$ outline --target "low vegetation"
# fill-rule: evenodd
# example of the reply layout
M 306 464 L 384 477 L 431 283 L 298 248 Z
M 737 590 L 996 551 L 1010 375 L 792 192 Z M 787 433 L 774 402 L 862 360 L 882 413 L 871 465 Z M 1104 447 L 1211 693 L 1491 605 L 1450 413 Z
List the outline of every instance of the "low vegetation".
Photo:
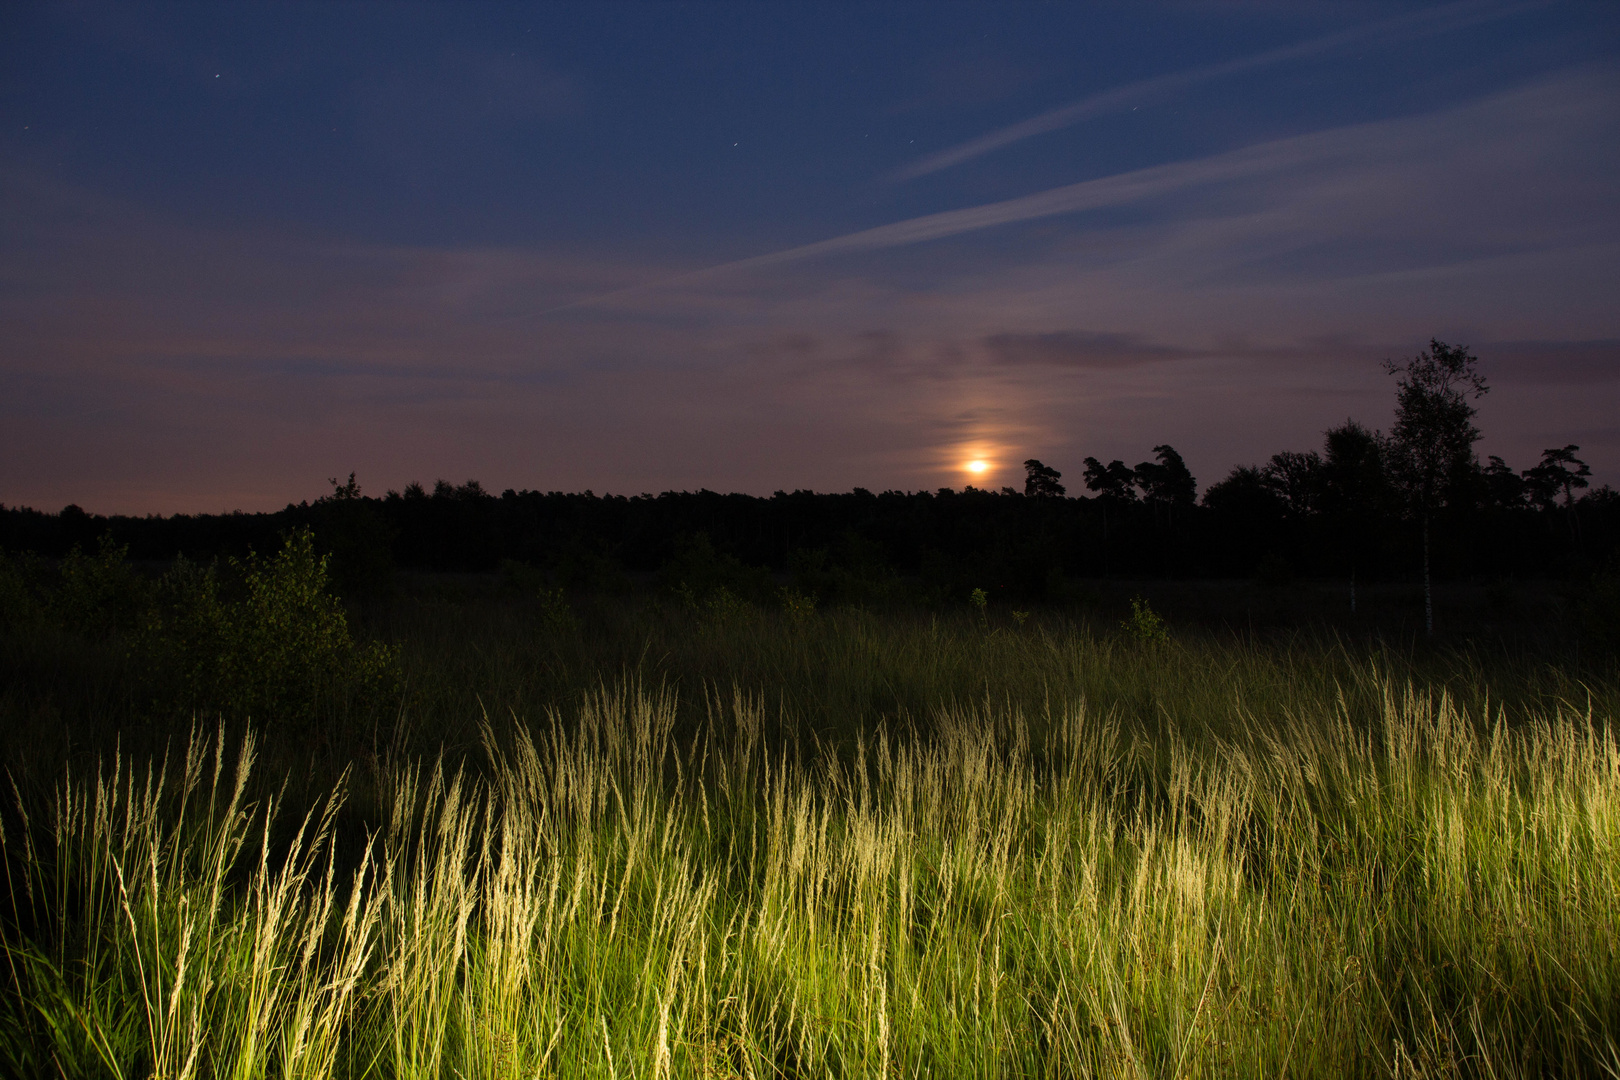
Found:
M 322 668 L 271 667 L 276 650 L 223 635 L 182 649 L 175 577 L 137 584 L 106 553 L 97 589 L 8 562 L 2 595 L 34 621 L 4 638 L 10 796 L 2 827 L 0 1073 L 111 1077 L 1532 1076 L 1620 1075 L 1620 759 L 1613 676 L 1587 668 L 1579 681 L 1547 656 L 1404 650 L 1331 638 L 1237 639 L 1180 632 L 1144 599 L 1093 623 L 1048 612 L 1002 612 L 988 599 L 947 612 L 873 614 L 784 599 L 779 611 L 673 589 L 669 602 L 582 604 L 516 573 L 502 594 L 473 583 L 413 593 L 358 621 L 327 601 L 323 564 L 294 537 L 277 558 L 217 569 L 213 597 L 269 642 L 322 625 Z M 184 679 L 207 651 L 268 659 L 261 680 Z M 253 605 L 280 573 L 283 601 Z

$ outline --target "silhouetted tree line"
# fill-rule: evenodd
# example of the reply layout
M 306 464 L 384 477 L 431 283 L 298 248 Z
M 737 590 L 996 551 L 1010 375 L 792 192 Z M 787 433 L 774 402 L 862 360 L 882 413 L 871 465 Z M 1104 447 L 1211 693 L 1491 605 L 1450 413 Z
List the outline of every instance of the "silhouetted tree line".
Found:
M 0 506 L 0 547 L 57 558 L 109 534 L 137 560 L 199 560 L 271 551 L 290 530 L 307 525 L 331 559 L 333 582 L 352 597 L 386 594 L 396 569 L 484 573 L 516 562 L 570 587 L 611 591 L 662 580 L 661 568 L 762 590 L 783 574 L 825 598 L 863 599 L 909 589 L 911 595 L 954 595 L 985 586 L 1035 600 L 1059 590 L 1063 579 L 1100 577 L 1413 579 L 1426 564 L 1437 578 L 1569 577 L 1599 570 L 1620 550 L 1620 495 L 1606 486 L 1592 490 L 1576 445 L 1548 449 L 1538 464 L 1517 472 L 1498 457 L 1477 461 L 1470 400 L 1486 390 L 1465 350 L 1436 343 L 1393 373 L 1400 376 L 1396 425 L 1388 435 L 1350 420 L 1326 431 L 1320 449 L 1276 453 L 1266 463 L 1239 467 L 1197 497 L 1197 481 L 1169 443 L 1135 466 L 1085 457 L 1081 474 L 1088 496 L 1070 496 L 1057 469 L 1030 458 L 1023 490 L 784 492 L 762 497 L 704 491 L 631 496 L 508 490 L 496 495 L 472 480 L 365 496 L 352 475 L 325 497 L 266 514 L 100 517 L 70 505 L 57 514 Z

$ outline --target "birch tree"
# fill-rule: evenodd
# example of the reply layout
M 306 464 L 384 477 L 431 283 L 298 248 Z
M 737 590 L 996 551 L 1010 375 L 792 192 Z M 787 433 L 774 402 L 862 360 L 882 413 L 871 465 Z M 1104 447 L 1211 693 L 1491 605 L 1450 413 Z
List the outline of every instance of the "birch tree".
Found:
M 1468 352 L 1466 346 L 1452 346 L 1432 338 L 1429 349 L 1401 364 L 1386 360 L 1386 371 L 1398 376 L 1395 421 L 1389 443 L 1391 476 L 1409 508 L 1421 521 L 1426 635 L 1433 636 L 1433 614 L 1430 543 L 1432 515 L 1443 506 L 1454 505 L 1467 489 L 1478 464 L 1472 447 L 1481 434 L 1472 422 L 1478 410 L 1470 403 L 1487 393 L 1489 388 L 1474 366 L 1478 358 Z

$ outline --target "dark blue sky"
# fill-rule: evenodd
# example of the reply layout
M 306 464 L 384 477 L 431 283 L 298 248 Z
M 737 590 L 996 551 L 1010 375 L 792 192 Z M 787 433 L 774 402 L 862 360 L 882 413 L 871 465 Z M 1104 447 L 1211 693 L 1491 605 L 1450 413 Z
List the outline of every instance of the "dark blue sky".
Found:
M 1346 415 L 1387 428 L 1394 395 L 1380 362 L 1412 354 L 1432 336 L 1472 345 L 1495 389 L 1480 405 L 1485 451 L 1526 468 L 1544 447 L 1576 442 L 1603 481 L 1620 475 L 1620 4 L 949 4 L 7 5 L 0 21 L 0 502 L 138 512 L 270 507 L 321 493 L 324 478 L 355 470 L 367 490 L 475 476 L 489 487 L 614 490 L 934 487 L 965 482 L 965 460 L 992 462 L 980 484 L 1018 483 L 1024 457 L 1037 456 L 1077 478 L 1082 456 L 1139 460 L 1166 440 L 1181 449 L 1204 484 L 1280 449 L 1307 449 Z

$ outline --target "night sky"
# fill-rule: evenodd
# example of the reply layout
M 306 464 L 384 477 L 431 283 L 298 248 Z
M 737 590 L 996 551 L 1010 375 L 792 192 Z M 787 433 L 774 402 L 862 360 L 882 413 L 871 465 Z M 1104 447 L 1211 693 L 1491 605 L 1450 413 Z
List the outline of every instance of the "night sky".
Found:
M 1321 431 L 1350 417 L 1388 429 L 1395 389 L 1383 366 L 1439 340 L 1470 345 L 1493 389 L 1480 403 L 1481 450 L 1526 469 L 1544 448 L 1576 442 L 1598 481 L 1620 485 L 1620 3 L 901 4 L 135 5 L 0 6 L 0 503 L 127 513 L 272 509 L 319 495 L 352 470 L 368 495 L 416 481 L 604 493 L 1021 485 L 1025 457 L 1060 468 L 1076 494 L 1083 456 L 1139 462 L 1169 441 L 1206 487 L 1238 465 L 1320 445 Z

